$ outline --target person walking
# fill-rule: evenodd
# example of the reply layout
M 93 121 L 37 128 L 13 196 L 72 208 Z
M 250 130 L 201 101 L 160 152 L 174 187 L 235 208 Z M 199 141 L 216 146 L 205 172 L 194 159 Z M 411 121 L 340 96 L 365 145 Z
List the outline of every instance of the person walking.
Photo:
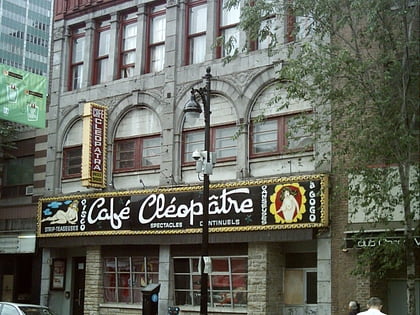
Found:
M 360 311 L 360 306 L 358 302 L 356 301 L 350 301 L 349 304 L 348 309 L 349 307 L 349 311 L 348 315 L 357 315 Z
M 382 302 L 380 298 L 376 297 L 372 297 L 368 300 L 367 304 L 368 310 L 363 312 L 358 313 L 358 315 L 386 315 L 386 314 L 381 312 L 382 306 Z

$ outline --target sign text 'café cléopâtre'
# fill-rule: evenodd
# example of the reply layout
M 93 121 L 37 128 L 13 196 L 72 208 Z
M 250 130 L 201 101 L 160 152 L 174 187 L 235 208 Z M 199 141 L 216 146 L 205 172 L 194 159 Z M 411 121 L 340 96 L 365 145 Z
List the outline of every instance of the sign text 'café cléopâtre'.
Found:
M 144 234 L 197 233 L 201 231 L 203 213 L 202 194 L 202 186 L 183 187 L 148 190 L 126 191 L 79 195 L 72 195 L 39 199 L 38 208 L 38 237 L 52 237 L 73 235 Z M 324 175 L 312 175 L 210 185 L 210 193 L 208 215 L 210 232 L 226 232 L 323 227 L 328 225 L 328 178 Z

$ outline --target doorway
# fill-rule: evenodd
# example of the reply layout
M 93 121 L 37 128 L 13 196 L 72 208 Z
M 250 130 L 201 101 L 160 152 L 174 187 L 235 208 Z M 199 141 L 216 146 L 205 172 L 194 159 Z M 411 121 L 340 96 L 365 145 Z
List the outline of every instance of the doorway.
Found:
M 72 302 L 72 315 L 84 315 L 84 304 L 85 282 L 85 273 L 86 257 L 73 257 L 73 276 L 72 283 L 73 281 Z

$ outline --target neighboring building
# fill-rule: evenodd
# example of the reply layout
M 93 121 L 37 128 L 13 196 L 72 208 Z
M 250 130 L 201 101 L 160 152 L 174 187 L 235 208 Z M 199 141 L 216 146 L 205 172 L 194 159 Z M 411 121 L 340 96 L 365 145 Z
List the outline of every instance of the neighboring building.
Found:
M 282 65 L 282 56 L 268 57 L 267 42 L 252 43 L 253 50 L 224 66 L 222 58 L 227 50 L 213 46 L 218 35 L 234 35 L 240 46 L 247 41 L 245 34 L 238 31 L 239 11 L 223 11 L 223 1 L 59 1 L 55 2 L 55 16 L 52 58 L 51 99 L 49 110 L 45 197 L 40 202 L 38 226 L 38 243 L 43 255 L 41 300 L 60 314 L 138 314 L 141 309 L 141 287 L 149 283 L 160 283 L 159 313 L 166 314 L 168 306 L 177 305 L 185 315 L 199 311 L 199 280 L 201 188 L 192 153 L 203 148 L 204 121 L 192 122 L 185 118 L 183 109 L 190 97 L 191 88 L 201 88 L 207 67 L 211 66 L 211 143 L 217 159 L 211 179 L 210 254 L 212 261 L 209 310 L 224 314 L 279 314 L 280 310 L 324 314 L 331 313 L 331 248 L 328 230 L 328 167 L 321 169 L 317 167 L 317 151 L 330 149 L 313 142 L 310 134 L 290 134 L 287 129 L 301 115 L 312 115 L 311 108 L 305 103 L 295 103 L 280 111 L 274 106 L 265 108 L 276 91 L 275 70 Z M 292 41 L 285 20 L 269 17 L 279 25 L 278 36 Z M 283 197 L 294 213 L 282 215 Z M 95 158 L 87 162 L 81 156 L 92 150 Z M 255 119 L 264 112 L 268 119 L 260 123 Z
M 37 200 L 33 196 L 35 190 L 41 195 L 46 183 L 42 180 L 45 173 L 45 154 L 44 146 L 46 142 L 45 129 L 37 129 L 11 122 L 16 129 L 17 138 L 13 139 L 15 146 L 1 153 L 1 175 L 0 224 L 0 300 L 5 301 L 27 302 L 38 303 L 40 294 L 39 287 L 41 271 L 40 257 L 37 250 L 35 237 L 36 227 Z M 0 64 L 40 75 L 47 76 L 49 67 L 50 35 L 52 27 L 52 0 L 18 0 L 14 1 L 4 0 L 0 2 Z

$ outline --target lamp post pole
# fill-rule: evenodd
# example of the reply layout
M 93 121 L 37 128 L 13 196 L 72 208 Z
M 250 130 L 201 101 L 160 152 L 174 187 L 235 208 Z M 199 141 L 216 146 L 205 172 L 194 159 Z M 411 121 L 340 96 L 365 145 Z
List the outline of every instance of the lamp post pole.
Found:
M 202 226 L 201 271 L 201 286 L 200 315 L 208 315 L 208 275 L 207 270 L 205 270 L 205 264 L 204 257 L 208 257 L 209 253 L 209 229 L 208 225 L 209 211 L 209 188 L 210 182 L 208 173 L 204 171 L 203 178 L 203 221 Z M 206 86 L 205 89 L 205 100 L 203 100 L 204 121 L 205 125 L 204 144 L 204 148 L 206 156 L 205 164 L 211 163 L 210 160 L 210 93 L 211 85 L 210 81 L 212 76 L 210 73 L 210 67 L 207 67 L 204 77 Z
M 191 90 L 191 98 L 184 108 L 184 113 L 192 113 L 199 114 L 204 112 L 204 121 L 205 125 L 204 136 L 204 151 L 198 152 L 198 156 L 193 156 L 193 158 L 197 160 L 196 168 L 198 173 L 203 173 L 203 196 L 202 204 L 203 208 L 202 223 L 202 235 L 200 265 L 201 278 L 200 283 L 201 287 L 200 294 L 200 315 L 208 315 L 208 273 L 209 265 L 206 269 L 206 263 L 211 264 L 208 257 L 209 253 L 209 229 L 208 225 L 209 213 L 209 189 L 210 183 L 209 176 L 212 172 L 213 163 L 216 162 L 211 159 L 210 144 L 210 108 L 211 80 L 210 67 L 207 66 L 206 73 L 203 77 L 205 80 L 205 87 Z M 197 93 L 203 104 L 203 110 L 197 102 L 196 98 Z

